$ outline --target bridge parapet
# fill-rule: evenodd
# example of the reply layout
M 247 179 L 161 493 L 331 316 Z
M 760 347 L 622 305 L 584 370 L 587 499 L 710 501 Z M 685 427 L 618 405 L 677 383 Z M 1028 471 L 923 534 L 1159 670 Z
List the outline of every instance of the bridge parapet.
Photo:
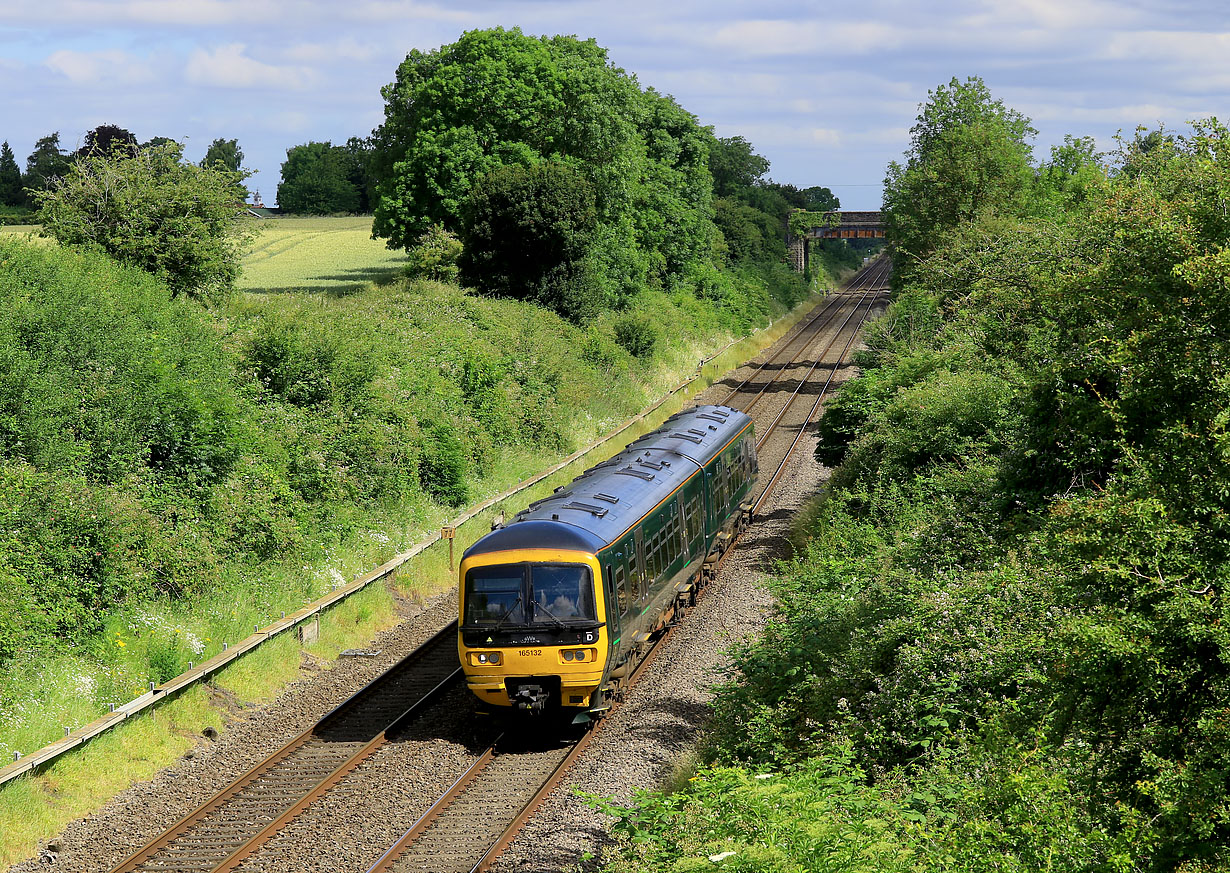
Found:
M 849 239 L 882 238 L 886 235 L 881 211 L 832 211 L 823 213 L 807 213 L 806 218 L 811 219 L 805 230 L 799 228 L 797 220 L 791 219 L 788 225 L 795 231 L 789 234 L 789 250 L 792 265 L 797 272 L 806 272 L 808 258 L 806 240 L 811 239 Z
M 883 214 L 879 211 L 834 211 L 823 214 L 824 222 L 810 227 L 807 233 L 807 237 L 820 239 L 827 238 L 884 238 Z M 834 224 L 829 224 L 833 219 L 837 219 Z

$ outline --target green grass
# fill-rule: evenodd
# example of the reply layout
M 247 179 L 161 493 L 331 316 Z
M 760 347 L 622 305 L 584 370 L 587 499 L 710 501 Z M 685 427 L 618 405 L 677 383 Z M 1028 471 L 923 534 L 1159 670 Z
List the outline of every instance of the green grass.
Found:
M 49 238 L 41 237 L 37 235 L 40 228 L 38 225 L 0 225 L 0 235 L 22 236 L 30 234 L 35 242 L 43 244 L 52 244 L 53 241 Z
M 150 778 L 200 741 L 201 731 L 207 727 L 224 730 L 229 716 L 210 700 L 209 685 L 199 683 L 169 702 L 125 722 L 54 763 L 36 776 L 24 776 L 0 787 L 0 870 L 33 854 L 39 842 L 60 831 L 66 824 L 103 806 L 112 796 L 136 782 Z M 294 632 L 286 632 L 221 670 L 209 684 L 230 693 L 242 705 L 266 702 L 301 675 L 301 649 Z M 332 662 L 341 651 L 369 643 L 374 634 L 397 622 L 392 597 L 387 587 L 376 583 L 321 616 L 319 640 L 305 649 L 321 660 Z M 53 678 L 61 674 L 52 665 L 44 674 Z M 59 689 L 48 689 L 63 699 Z
M 387 250 L 383 241 L 371 239 L 371 217 L 341 218 L 282 218 L 265 220 L 258 224 L 259 234 L 243 261 L 243 274 L 238 284 L 239 290 L 255 293 L 322 292 L 337 294 L 349 293 L 371 282 L 382 283 L 401 277 L 406 259 L 404 253 Z
M 127 721 L 55 763 L 35 777 L 25 776 L 0 787 L 0 868 L 6 868 L 34 854 L 39 842 L 60 831 L 68 823 L 99 808 L 121 788 L 152 776 L 195 744 L 204 727 L 224 728 L 223 715 L 209 704 L 209 691 L 201 684 L 184 692 L 177 699 L 153 711 Z

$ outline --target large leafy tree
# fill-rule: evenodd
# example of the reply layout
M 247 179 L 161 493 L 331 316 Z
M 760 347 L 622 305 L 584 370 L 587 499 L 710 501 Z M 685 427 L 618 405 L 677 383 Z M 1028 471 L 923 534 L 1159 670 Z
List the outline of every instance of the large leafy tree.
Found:
M 136 136 L 126 129 L 113 124 L 102 124 L 86 133 L 83 144 L 76 153 L 76 157 L 108 156 L 117 150 L 131 155 L 138 150 L 138 141 Z
M 228 140 L 217 138 L 209 146 L 202 161 L 202 166 L 216 166 L 237 174 L 241 169 L 244 155 L 238 144 L 237 138 Z
M 325 214 L 358 212 L 361 204 L 360 188 L 351 180 L 353 164 L 345 148 L 333 146 L 330 142 L 310 142 L 287 149 L 287 159 L 281 166 L 282 180 L 277 189 L 278 206 L 284 211 L 302 214 Z
M 243 176 L 213 167 L 200 167 L 181 161 L 179 146 L 160 146 L 130 154 L 125 149 L 78 159 L 66 176 L 36 196 L 43 231 L 63 244 L 100 248 L 118 260 L 142 268 L 164 280 L 173 293 L 214 300 L 229 294 L 239 273 L 242 250 L 250 231 L 236 219 L 240 208 L 233 193 Z
M 1015 215 L 1027 211 L 1033 177 L 1029 140 L 1036 134 L 1027 118 L 994 99 L 982 79 L 973 76 L 962 83 L 955 78 L 929 93 L 911 130 L 912 139 L 904 165 L 891 161 L 886 178 L 883 200 L 890 243 L 899 254 L 895 262 L 895 281 L 904 281 L 916 261 L 934 249 L 937 239 L 963 223 L 991 214 Z
M 605 48 L 570 37 L 537 38 L 500 28 L 466 33 L 455 43 L 431 52 L 412 51 L 398 69 L 396 80 L 385 88 L 385 122 L 375 135 L 377 156 L 372 166 L 380 197 L 375 213 L 374 233 L 396 248 L 411 246 L 433 224 L 457 232 L 475 181 L 505 166 L 531 167 L 549 161 L 570 166 L 591 184 L 598 223 L 593 254 L 602 267 L 606 295 L 620 295 L 655 277 L 665 278 L 706 251 L 711 237 L 711 180 L 707 165 L 707 134 L 672 99 L 639 88 L 633 78 L 609 64 Z
M 237 139 L 226 140 L 219 138 L 213 141 L 207 150 L 201 163 L 202 167 L 211 167 L 228 172 L 240 177 L 242 172 L 243 153 L 238 144 Z M 246 200 L 249 193 L 245 185 L 237 183 L 233 195 L 240 200 Z
M 31 192 L 44 190 L 54 181 L 66 175 L 71 165 L 71 159 L 60 146 L 60 140 L 58 131 L 39 139 L 26 161 L 25 187 Z
M 20 169 L 17 163 L 13 152 L 8 142 L 4 141 L 0 148 L 0 206 L 20 206 L 24 199 Z
M 754 152 L 751 143 L 741 136 L 726 138 L 717 138 L 710 143 L 708 161 L 709 168 L 713 178 L 713 189 L 716 197 L 730 197 L 761 182 L 770 167 L 769 160 Z

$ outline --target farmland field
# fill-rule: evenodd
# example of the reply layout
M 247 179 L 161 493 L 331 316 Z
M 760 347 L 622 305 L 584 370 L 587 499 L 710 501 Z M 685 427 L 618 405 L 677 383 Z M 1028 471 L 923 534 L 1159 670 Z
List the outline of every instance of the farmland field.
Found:
M 269 218 L 258 225 L 259 235 L 243 259 L 243 272 L 238 283 L 239 290 L 254 293 L 274 293 L 295 291 L 345 293 L 370 282 L 381 283 L 399 277 L 406 259 L 403 253 L 386 250 L 383 241 L 370 239 L 372 219 L 367 217 L 319 218 Z
M 242 273 L 237 284 L 238 290 L 251 293 L 320 292 L 347 294 L 370 282 L 381 284 L 401 276 L 406 255 L 385 248 L 383 241 L 370 239 L 372 217 L 315 217 L 266 219 L 257 224 L 258 234 L 242 261 Z M 52 240 L 37 235 L 38 225 L 0 226 L 0 234 L 21 235 L 33 232 L 36 244 L 54 244 Z

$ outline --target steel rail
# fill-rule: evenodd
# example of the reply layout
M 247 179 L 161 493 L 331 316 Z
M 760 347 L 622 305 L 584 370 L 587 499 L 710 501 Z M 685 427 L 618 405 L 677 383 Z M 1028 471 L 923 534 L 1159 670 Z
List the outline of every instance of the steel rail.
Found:
M 745 389 L 751 381 L 763 372 L 769 366 L 784 356 L 795 342 L 807 331 L 828 315 L 830 309 L 837 308 L 850 294 L 858 291 L 865 280 L 887 261 L 882 256 L 855 274 L 846 285 L 827 298 L 822 307 L 791 335 L 779 341 L 780 348 L 770 358 L 756 366 L 754 371 L 719 402 L 723 405 L 727 405 Z M 740 407 L 746 412 L 751 408 L 774 380 L 770 379 L 746 406 Z M 806 348 L 814 337 L 807 337 L 801 348 Z M 816 327 L 815 334 L 827 325 L 828 321 Z M 880 270 L 876 276 L 877 280 L 882 277 L 884 270 Z M 801 349 L 794 352 L 796 356 Z
M 222 811 L 246 790 L 254 787 L 297 753 L 305 750 L 337 721 L 357 711 L 387 685 L 397 680 L 408 670 L 428 660 L 437 648 L 455 640 L 456 624 L 451 623 L 363 688 L 353 694 L 310 727 L 293 738 L 162 833 L 126 858 L 112 873 L 130 873 L 143 869 L 167 869 L 157 861 L 160 855 L 176 851 L 177 845 L 197 827 L 208 824 L 209 819 Z M 216 871 L 232 870 L 318 798 L 386 743 L 389 735 L 406 723 L 420 708 L 457 682 L 462 671 L 459 666 L 403 709 L 382 729 L 340 761 L 335 762 L 292 803 L 265 824 L 245 837 L 218 837 L 208 841 L 209 845 L 220 848 L 213 852 L 214 859 L 198 861 L 194 869 Z M 221 852 L 227 852 L 222 858 L 215 857 Z
M 874 303 L 873 290 L 867 289 L 856 303 L 818 357 L 811 365 L 805 375 L 798 380 L 798 384 L 785 404 L 764 432 L 759 436 L 756 447 L 758 451 L 767 444 L 780 423 L 793 406 L 795 400 L 802 389 L 809 381 L 815 370 L 821 366 L 824 357 L 838 341 L 846 327 L 867 301 L 868 313 Z M 866 316 L 865 314 L 851 333 L 851 337 L 837 361 L 833 362 L 829 380 L 843 362 L 845 351 L 853 341 Z
M 814 416 L 824 399 L 840 365 L 844 360 L 858 333 L 874 305 L 874 298 L 856 328 L 851 334 L 842 350 L 837 363 L 832 368 L 804 421 L 782 460 L 777 467 L 752 509 L 753 515 L 759 511 L 776 485 L 793 453 Z

